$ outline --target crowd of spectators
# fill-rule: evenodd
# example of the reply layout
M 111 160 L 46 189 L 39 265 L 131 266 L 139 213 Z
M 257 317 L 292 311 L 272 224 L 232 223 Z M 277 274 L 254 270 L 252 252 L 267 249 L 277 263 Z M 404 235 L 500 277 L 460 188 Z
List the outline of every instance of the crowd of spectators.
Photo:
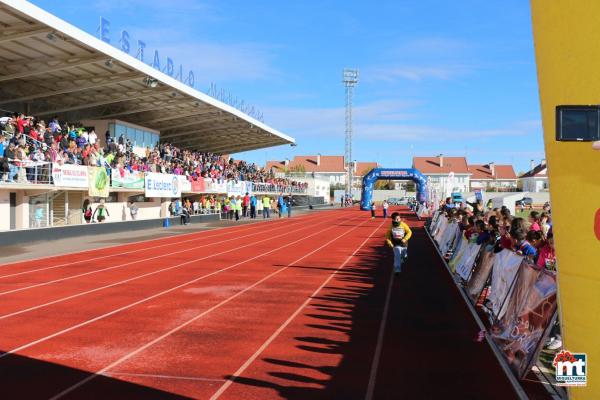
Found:
M 460 230 L 468 241 L 480 245 L 493 246 L 495 254 L 507 248 L 529 259 L 536 268 L 556 272 L 557 266 L 554 245 L 554 236 L 550 203 L 545 203 L 541 211 L 533 210 L 529 212 L 527 218 L 514 216 L 507 207 L 497 208 L 491 208 L 491 202 L 484 208 L 483 201 L 472 203 L 454 203 L 451 198 L 447 198 L 440 206 L 440 210 L 448 220 L 457 222 Z M 562 344 L 557 324 L 552 328 L 550 340 L 545 345 L 551 349 L 558 349 Z
M 252 163 L 225 157 L 212 153 L 184 150 L 169 143 L 162 143 L 134 152 L 134 143 L 122 135 L 117 138 L 111 136 L 109 131 L 105 132 L 102 144 L 96 132 L 92 129 L 88 130 L 80 124 L 61 123 L 55 116 L 48 122 L 20 114 L 12 114 L 0 118 L 0 128 L 2 132 L 0 139 L 0 175 L 3 181 L 13 182 L 18 179 L 38 182 L 49 183 L 50 177 L 46 171 L 41 180 L 37 175 L 41 169 L 34 167 L 47 163 L 69 164 L 115 168 L 123 172 L 124 170 L 185 175 L 191 180 L 209 178 L 215 181 L 245 181 L 305 189 L 307 184 L 276 177 L 273 172 Z M 18 176 L 20 166 L 27 167 L 27 175 Z

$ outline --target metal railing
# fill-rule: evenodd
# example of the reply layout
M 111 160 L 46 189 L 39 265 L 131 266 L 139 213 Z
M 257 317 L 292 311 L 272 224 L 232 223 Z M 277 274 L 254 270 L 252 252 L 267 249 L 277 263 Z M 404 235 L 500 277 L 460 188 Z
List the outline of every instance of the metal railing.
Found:
M 52 163 L 48 162 L 27 160 L 20 160 L 8 159 L 5 165 L 9 169 L 2 172 L 0 177 L 0 181 L 7 183 L 26 184 L 52 184 Z

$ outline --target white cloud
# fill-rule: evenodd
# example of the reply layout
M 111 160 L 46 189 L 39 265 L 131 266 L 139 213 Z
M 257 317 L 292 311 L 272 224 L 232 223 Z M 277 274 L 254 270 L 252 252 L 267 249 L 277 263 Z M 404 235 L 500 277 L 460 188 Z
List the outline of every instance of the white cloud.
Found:
M 372 82 L 380 81 L 389 82 L 395 82 L 399 80 L 407 80 L 415 82 L 420 82 L 429 79 L 448 80 L 467 73 L 472 69 L 464 65 L 440 65 L 434 66 L 420 65 L 389 65 L 387 66 L 382 66 L 366 69 L 362 75 L 365 80 Z
M 400 141 L 411 141 L 417 143 L 425 143 L 431 141 L 447 141 L 471 139 L 483 139 L 506 137 L 519 137 L 537 135 L 541 135 L 541 127 L 538 121 L 516 121 L 497 128 L 483 129 L 468 129 L 447 128 L 419 123 L 420 116 L 414 108 L 421 103 L 396 100 L 382 100 L 363 105 L 355 106 L 353 116 L 353 126 L 354 134 L 357 139 L 364 139 L 395 142 Z M 263 107 L 267 123 L 281 131 L 290 135 L 312 140 L 316 137 L 326 138 L 343 137 L 345 126 L 345 111 L 343 107 L 331 108 L 303 108 L 283 107 L 275 108 Z

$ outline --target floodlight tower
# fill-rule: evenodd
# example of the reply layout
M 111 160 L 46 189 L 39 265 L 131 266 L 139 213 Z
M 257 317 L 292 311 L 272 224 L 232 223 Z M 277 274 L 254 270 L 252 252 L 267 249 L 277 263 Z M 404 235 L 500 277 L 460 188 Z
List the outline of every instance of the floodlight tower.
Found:
M 345 88 L 345 156 L 346 178 L 347 178 L 346 185 L 346 194 L 352 194 L 353 165 L 352 156 L 352 135 L 353 137 L 352 122 L 353 94 L 355 85 L 358 83 L 358 78 L 359 74 L 358 69 L 353 69 L 345 68 L 343 72 L 343 81 Z

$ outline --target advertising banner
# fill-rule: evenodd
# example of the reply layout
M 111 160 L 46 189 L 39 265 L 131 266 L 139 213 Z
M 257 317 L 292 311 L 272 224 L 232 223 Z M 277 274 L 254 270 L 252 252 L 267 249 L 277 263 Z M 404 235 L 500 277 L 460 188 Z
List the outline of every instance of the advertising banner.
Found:
M 238 181 L 239 182 L 233 181 L 228 181 L 227 184 L 227 196 L 243 196 L 247 193 L 252 194 L 252 182 Z
M 486 249 L 482 253 L 470 277 L 466 288 L 468 294 L 473 302 L 475 303 L 479 297 L 485 286 L 491 273 L 495 258 L 495 254 L 492 249 Z
M 186 176 L 180 175 L 179 177 L 180 191 L 183 193 L 188 193 L 192 192 L 192 188 L 191 183 Z
M 226 193 L 227 191 L 227 186 L 225 182 L 214 181 L 211 179 L 205 179 L 205 186 L 206 192 L 215 193 Z
M 145 174 L 145 197 L 163 197 L 168 198 L 181 196 L 180 181 L 179 176 L 170 174 L 150 173 L 149 172 Z
M 111 169 L 111 186 L 113 187 L 133 189 L 144 189 L 144 172 L 124 170 L 122 172 L 117 169 Z
M 522 377 L 529 372 L 529 367 L 540 345 L 545 331 L 551 323 L 557 307 L 557 288 L 555 274 L 549 271 L 539 271 L 529 266 L 522 266 L 512 294 L 509 300 L 509 305 L 504 318 L 492 327 L 492 337 L 502 352 L 508 363 L 518 377 Z
M 515 253 L 507 249 L 505 249 L 495 255 L 492 271 L 492 279 L 491 292 L 488 298 L 491 303 L 493 312 L 496 318 L 501 318 L 506 308 L 506 303 L 505 301 L 511 290 L 512 284 L 520 266 L 523 261 L 524 257 Z
M 202 193 L 205 192 L 206 188 L 205 182 L 203 178 L 199 178 L 201 179 L 191 181 L 191 188 L 192 192 Z
M 52 174 L 54 185 L 59 186 L 73 187 L 84 188 L 88 188 L 88 167 L 84 166 L 65 164 L 66 165 L 61 165 L 54 163 L 52 167 Z
M 88 184 L 89 196 L 94 197 L 109 197 L 109 192 L 110 180 L 105 168 L 97 167 L 87 167 L 88 171 Z

